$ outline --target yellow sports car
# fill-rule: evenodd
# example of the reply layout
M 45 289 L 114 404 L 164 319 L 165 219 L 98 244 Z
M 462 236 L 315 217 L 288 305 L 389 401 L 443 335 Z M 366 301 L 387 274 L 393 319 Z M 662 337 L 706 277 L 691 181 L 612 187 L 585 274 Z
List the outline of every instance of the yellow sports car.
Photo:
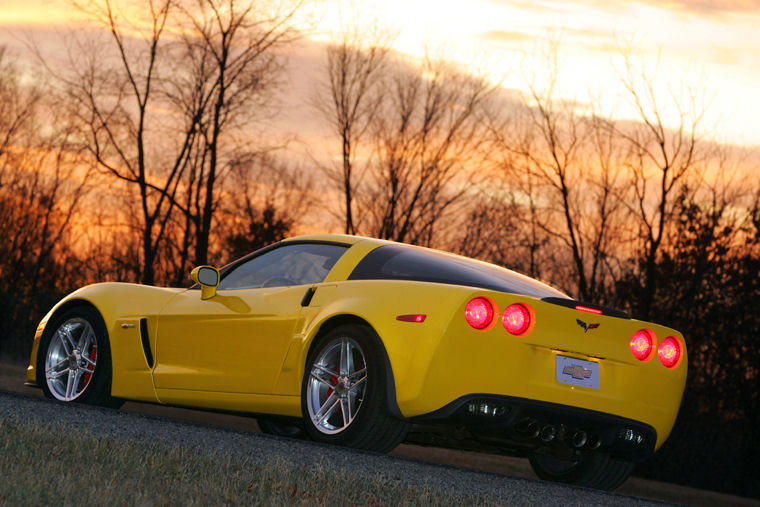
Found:
M 322 442 L 386 452 L 402 441 L 527 456 L 539 478 L 613 490 L 627 478 L 635 462 L 647 458 L 667 439 L 675 420 L 685 385 L 687 360 L 684 339 L 677 331 L 660 325 L 634 320 L 621 311 L 577 301 L 538 281 L 497 266 L 440 251 L 374 239 L 339 235 L 312 235 L 292 238 L 261 249 L 219 270 L 202 265 L 191 273 L 196 285 L 189 289 L 163 288 L 121 283 L 87 285 L 64 298 L 43 318 L 35 335 L 26 384 L 41 386 L 46 396 L 64 401 L 116 406 L 127 400 L 255 414 L 264 432 L 310 438 Z

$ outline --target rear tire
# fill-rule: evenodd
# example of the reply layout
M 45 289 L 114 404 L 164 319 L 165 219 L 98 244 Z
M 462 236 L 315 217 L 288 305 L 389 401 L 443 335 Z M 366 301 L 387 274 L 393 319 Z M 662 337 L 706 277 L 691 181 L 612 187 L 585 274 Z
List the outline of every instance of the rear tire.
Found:
M 534 452 L 529 457 L 530 464 L 537 476 L 541 479 L 598 489 L 612 491 L 624 483 L 630 475 L 636 463 L 612 457 L 606 453 L 596 452 L 587 453 L 575 461 L 559 458 L 549 454 Z
M 391 415 L 388 405 L 385 352 L 378 337 L 370 327 L 353 324 L 339 326 L 318 338 L 308 356 L 302 387 L 302 409 L 304 416 L 304 429 L 313 440 L 338 445 L 381 452 L 387 452 L 393 449 L 405 438 L 408 431 L 408 423 Z
M 37 379 L 46 397 L 65 402 L 73 402 L 115 408 L 122 406 L 123 400 L 110 396 L 112 373 L 110 346 L 106 327 L 100 314 L 91 306 L 77 306 L 55 316 L 47 325 L 39 346 L 37 358 Z

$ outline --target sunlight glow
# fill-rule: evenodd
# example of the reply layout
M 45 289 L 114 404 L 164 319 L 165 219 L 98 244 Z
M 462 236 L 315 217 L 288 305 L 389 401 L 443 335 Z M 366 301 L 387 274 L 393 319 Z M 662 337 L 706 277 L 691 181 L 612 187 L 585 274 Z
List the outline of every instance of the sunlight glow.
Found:
M 414 59 L 440 56 L 512 89 L 526 90 L 526 78 L 538 83 L 547 66 L 540 53 L 550 39 L 560 40 L 559 59 L 561 71 L 558 90 L 562 98 L 585 101 L 590 96 L 618 118 L 634 118 L 634 113 L 621 88 L 619 77 L 622 65 L 618 49 L 621 44 L 629 43 L 650 68 L 659 60 L 656 91 L 664 96 L 677 91 L 682 82 L 703 92 L 710 107 L 705 123 L 710 135 L 718 140 L 738 144 L 760 144 L 760 129 L 753 127 L 760 114 L 760 95 L 756 91 L 760 76 L 760 29 L 760 12 L 727 3 L 706 8 L 704 3 L 689 0 L 662 3 L 643 0 L 629 0 L 611 3 L 591 0 L 538 0 L 533 2 L 501 0 L 472 0 L 465 3 L 453 0 L 324 0 L 308 4 L 295 20 L 312 43 L 328 43 L 343 23 L 359 23 L 365 27 L 387 27 L 395 36 L 392 49 Z M 0 13 L 0 45 L 22 47 L 19 34 L 49 36 L 49 32 L 70 29 L 81 23 L 82 15 L 67 0 L 5 0 Z M 671 116 L 668 120 L 672 125 L 677 119 Z
M 613 112 L 618 118 L 635 119 L 635 114 L 620 86 L 621 59 L 619 47 L 628 43 L 635 49 L 634 56 L 644 60 L 648 68 L 659 62 L 657 71 L 658 93 L 664 96 L 675 92 L 682 83 L 701 91 L 710 105 L 704 125 L 714 138 L 739 144 L 760 144 L 760 129 L 750 129 L 754 119 L 760 115 L 760 96 L 752 91 L 760 80 L 760 69 L 756 64 L 760 56 L 760 12 L 702 14 L 697 4 L 690 12 L 688 1 L 676 4 L 627 1 L 611 4 L 588 1 L 544 1 L 471 0 L 464 9 L 462 2 L 450 0 L 422 1 L 394 0 L 368 0 L 361 3 L 361 15 L 393 30 L 397 35 L 392 48 L 416 59 L 428 54 L 440 55 L 473 71 L 483 73 L 505 87 L 524 90 L 526 78 L 539 80 L 546 66 L 540 54 L 549 39 L 560 40 L 560 97 L 580 101 L 590 96 L 601 103 L 604 112 Z M 341 19 L 354 19 L 357 3 L 344 0 L 328 0 L 319 6 L 321 18 L 314 40 L 327 41 L 341 25 Z M 676 115 L 667 118 L 671 125 L 677 123 Z

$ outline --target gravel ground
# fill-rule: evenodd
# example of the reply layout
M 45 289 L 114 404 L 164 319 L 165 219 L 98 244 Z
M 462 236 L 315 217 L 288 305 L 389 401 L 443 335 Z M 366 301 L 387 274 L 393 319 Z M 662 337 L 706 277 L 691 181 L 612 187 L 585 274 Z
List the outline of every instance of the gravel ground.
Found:
M 95 436 L 147 444 L 159 441 L 170 446 L 177 445 L 207 453 L 265 461 L 277 456 L 288 461 L 297 460 L 302 464 L 316 464 L 409 485 L 430 488 L 443 493 L 474 494 L 486 501 L 507 505 L 543 505 L 547 506 L 594 505 L 665 505 L 661 503 L 628 496 L 449 466 L 428 463 L 406 458 L 338 448 L 315 443 L 290 440 L 252 432 L 223 428 L 122 411 L 66 404 L 17 394 L 0 392 L 0 418 L 19 424 L 40 424 L 86 431 Z

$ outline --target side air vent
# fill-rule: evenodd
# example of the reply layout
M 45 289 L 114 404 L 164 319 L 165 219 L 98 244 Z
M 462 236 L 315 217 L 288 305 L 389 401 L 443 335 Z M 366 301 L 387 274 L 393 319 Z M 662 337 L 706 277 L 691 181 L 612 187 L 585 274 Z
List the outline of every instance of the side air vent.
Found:
M 148 364 L 152 369 L 153 365 L 153 357 L 152 352 L 150 347 L 150 343 L 148 331 L 148 327 L 147 318 L 141 318 L 140 321 L 140 332 L 142 344 L 144 352 Z

